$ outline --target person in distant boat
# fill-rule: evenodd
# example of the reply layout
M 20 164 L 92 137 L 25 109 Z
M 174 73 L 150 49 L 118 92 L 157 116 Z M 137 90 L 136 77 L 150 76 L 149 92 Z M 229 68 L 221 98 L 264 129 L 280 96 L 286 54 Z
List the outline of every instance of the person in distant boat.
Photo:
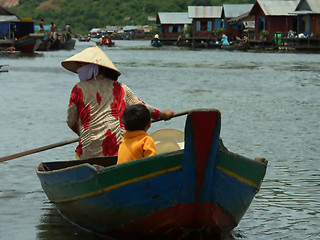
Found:
M 226 46 L 224 45 L 229 45 L 228 38 L 224 33 L 221 40 L 221 45 Z
M 11 46 L 5 49 L 7 50 L 5 51 L 12 52 L 16 51 L 16 47 L 15 49 L 14 45 Z
M 71 31 L 71 27 L 70 23 L 67 23 L 66 27 L 65 28 L 65 39 L 66 41 L 71 40 L 71 36 L 72 32 Z
M 103 45 L 107 44 L 107 38 L 104 36 L 102 36 L 102 40 L 100 44 Z
M 161 111 L 151 106 L 146 104 L 135 95 L 128 86 L 117 81 L 121 73 L 103 51 L 97 46 L 93 46 L 61 62 L 63 67 L 72 72 L 77 73 L 80 80 L 72 89 L 67 114 L 67 124 L 75 133 L 79 135 L 79 143 L 76 149 L 76 159 L 84 159 L 108 156 L 115 156 L 118 154 L 119 142 L 123 137 L 123 133 L 125 129 L 123 121 L 123 112 L 129 106 L 136 104 L 144 104 L 150 112 L 152 119 L 158 119 L 169 120 L 174 115 L 173 111 L 168 109 Z
M 114 43 L 112 40 L 111 36 L 109 34 L 108 39 L 107 41 L 109 45 L 113 45 Z
M 137 105 L 132 105 L 125 109 L 123 113 L 123 120 L 126 131 L 123 133 L 124 137 L 120 140 L 119 145 L 118 159 L 117 164 L 119 164 L 146 157 L 152 156 L 157 154 L 155 143 L 153 139 L 147 132 L 150 127 L 151 123 L 151 119 L 149 110 L 142 104 L 135 104 Z
M 57 37 L 57 32 L 56 34 L 57 28 L 57 27 L 52 21 L 51 23 L 50 30 L 50 34 L 52 39 L 56 39 Z
M 46 32 L 45 31 L 44 26 L 44 19 L 41 19 L 39 25 L 41 34 L 42 33 Z

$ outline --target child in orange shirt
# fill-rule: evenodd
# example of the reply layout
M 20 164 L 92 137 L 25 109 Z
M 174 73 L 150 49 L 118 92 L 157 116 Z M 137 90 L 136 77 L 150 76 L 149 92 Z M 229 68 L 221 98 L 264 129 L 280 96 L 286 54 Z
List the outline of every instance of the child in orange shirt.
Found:
M 124 137 L 119 143 L 118 160 L 117 164 L 119 164 L 146 157 L 152 156 L 157 154 L 156 147 L 154 141 L 151 136 L 145 132 L 150 128 L 151 122 L 150 111 L 142 104 L 130 105 L 124 112 L 123 115 L 123 120 L 125 127 L 126 131 L 123 133 Z

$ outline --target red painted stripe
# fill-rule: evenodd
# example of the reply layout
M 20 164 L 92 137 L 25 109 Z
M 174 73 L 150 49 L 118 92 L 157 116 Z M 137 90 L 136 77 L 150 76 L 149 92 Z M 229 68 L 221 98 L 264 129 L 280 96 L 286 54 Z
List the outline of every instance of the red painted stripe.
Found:
M 198 202 L 201 186 L 209 155 L 211 147 L 211 139 L 213 138 L 216 124 L 217 116 L 217 112 L 196 112 L 192 114 L 193 133 L 194 139 L 194 146 L 196 165 L 196 202 Z

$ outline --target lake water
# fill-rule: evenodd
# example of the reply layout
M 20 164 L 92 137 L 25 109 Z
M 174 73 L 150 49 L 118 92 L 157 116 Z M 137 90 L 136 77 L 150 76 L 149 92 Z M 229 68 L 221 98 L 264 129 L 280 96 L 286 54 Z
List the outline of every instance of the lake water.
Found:
M 116 41 L 116 47 L 103 49 L 122 73 L 119 81 L 126 83 L 139 98 L 152 105 L 161 109 L 169 108 L 177 112 L 198 108 L 218 108 L 222 115 L 222 123 L 221 136 L 226 147 L 231 151 L 251 158 L 264 157 L 269 160 L 267 174 L 260 190 L 240 223 L 232 233 L 233 238 L 238 240 L 267 239 L 320 239 L 320 85 L 320 54 L 314 54 L 232 52 L 216 50 L 193 50 L 173 47 L 151 48 L 149 41 Z M 0 74 L 0 157 L 71 139 L 76 137 L 66 124 L 66 113 L 71 89 L 78 80 L 76 75 L 67 71 L 60 66 L 61 61 L 90 46 L 94 42 L 77 42 L 74 51 L 64 51 L 40 52 L 31 56 L 16 57 L 0 55 L 0 65 L 5 64 L 9 72 Z M 44 194 L 35 171 L 38 164 L 43 161 L 72 160 L 76 143 L 0 163 L 0 240 L 19 239 L 27 240 L 44 239 L 56 240 L 95 239 L 99 238 L 72 225 L 60 216 Z M 175 128 L 183 130 L 185 115 L 166 122 L 154 123 L 149 133 L 160 128 Z

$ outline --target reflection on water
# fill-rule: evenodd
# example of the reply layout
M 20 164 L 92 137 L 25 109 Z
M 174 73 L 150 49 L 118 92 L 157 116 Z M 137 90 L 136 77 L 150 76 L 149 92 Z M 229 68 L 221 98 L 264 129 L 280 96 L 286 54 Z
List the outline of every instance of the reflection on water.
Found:
M 232 233 L 234 239 L 260 240 L 289 239 L 319 239 L 320 219 L 319 147 L 320 143 L 320 54 L 294 54 L 233 52 L 201 49 L 196 51 L 171 47 L 155 49 L 150 46 L 150 41 L 116 41 L 116 47 L 103 49 L 121 72 L 120 81 L 126 83 L 141 100 L 161 109 L 170 108 L 177 112 L 198 108 L 218 108 L 222 115 L 222 123 L 221 136 L 227 148 L 231 151 L 251 158 L 264 157 L 269 160 L 267 174 L 260 190 L 239 225 Z M 77 76 L 63 69 L 60 65 L 62 61 L 92 44 L 77 42 L 75 51 L 57 51 L 37 53 L 33 56 L 13 57 L 0 56 L 0 64 L 7 64 L 8 73 L 0 73 L 0 157 L 46 145 L 74 138 L 75 134 L 66 126 L 66 112 L 71 89 L 78 80 Z M 35 172 L 36 166 L 43 161 L 73 160 L 76 143 L 6 162 L 0 164 L 0 239 L 22 239 L 26 240 L 43 239 L 97 239 L 96 235 L 83 231 L 62 218 L 43 192 Z M 152 124 L 150 133 L 160 128 L 176 128 L 183 131 L 186 116 Z
M 38 231 L 37 232 L 37 239 L 42 240 L 76 240 L 80 239 L 93 240 L 101 240 L 110 239 L 110 238 L 93 233 L 83 229 L 73 224 L 67 220 L 63 218 L 57 210 L 49 202 L 45 202 L 42 208 L 42 215 L 39 223 L 36 227 Z M 234 237 L 238 238 L 242 238 L 241 232 L 234 230 L 231 235 L 223 240 L 235 240 Z M 192 239 L 183 239 L 186 240 L 194 240 L 194 236 Z M 206 240 L 205 238 L 200 240 Z
M 89 232 L 74 225 L 62 217 L 52 204 L 46 202 L 42 208 L 42 214 L 39 225 L 36 226 L 38 230 L 37 235 L 37 239 L 50 240 L 75 240 L 80 238 L 83 239 L 89 239 L 87 240 L 94 239 L 98 240 L 101 239 L 107 239 L 96 234 Z

